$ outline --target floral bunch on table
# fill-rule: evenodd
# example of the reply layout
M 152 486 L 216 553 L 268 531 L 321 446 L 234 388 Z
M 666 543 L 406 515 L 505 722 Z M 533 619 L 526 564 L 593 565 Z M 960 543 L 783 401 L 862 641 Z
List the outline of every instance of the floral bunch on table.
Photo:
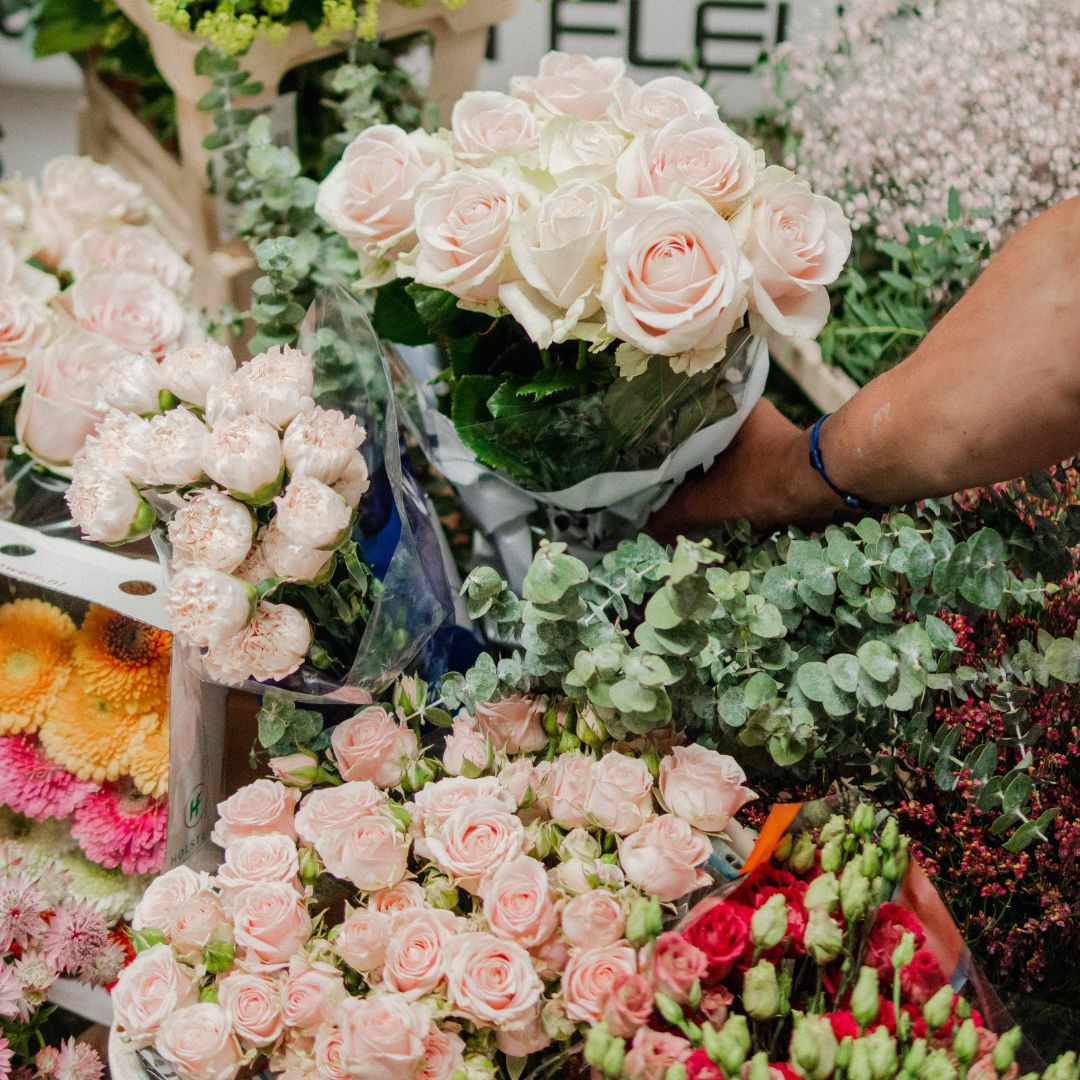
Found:
M 142 188 L 110 168 L 83 157 L 59 157 L 45 165 L 40 184 L 12 181 L 0 186 L 0 401 L 22 389 L 14 430 L 23 447 L 48 466 L 62 468 L 70 462 L 102 415 L 98 392 L 110 369 L 130 367 L 141 357 L 160 359 L 165 352 L 202 336 L 190 296 L 192 268 L 151 222 L 153 210 Z
M 784 837 L 778 856 L 749 873 L 726 895 L 703 900 L 677 928 L 654 935 L 638 950 L 637 971 L 613 983 L 601 1022 L 587 1033 L 584 1058 L 604 1078 L 632 1080 L 747 1080 L 941 1078 L 945 1080 L 1016 1078 L 1020 1028 L 994 1033 L 977 1009 L 952 989 L 928 930 L 912 911 L 890 900 L 907 870 L 907 840 L 890 817 L 875 834 L 873 810 L 864 803 L 849 820 L 835 815 L 818 833 Z M 1043 1075 L 1063 1079 L 1077 1074 L 1075 1053 L 1062 1057 Z
M 352 536 L 355 508 L 369 485 L 366 462 L 358 449 L 366 435 L 353 417 L 315 405 L 312 357 L 291 347 L 273 347 L 238 367 L 230 349 L 212 342 L 168 353 L 160 364 L 147 357 L 126 370 L 116 369 L 104 392 L 112 409 L 76 461 L 67 498 L 73 517 L 88 539 L 114 544 L 148 535 L 160 515 L 166 519 L 173 572 L 166 600 L 174 631 L 181 640 L 204 651 L 207 671 L 225 683 L 284 679 L 308 659 L 317 668 L 344 677 L 348 673 L 369 606 L 370 573 Z
M 134 916 L 139 952 L 112 995 L 118 1045 L 159 1058 L 184 1079 L 232 1077 L 255 1065 L 284 1075 L 449 1080 L 454 1076 L 516 1075 L 527 1056 L 558 1064 L 573 1055 L 583 1033 L 602 1018 L 613 986 L 637 972 L 636 948 L 662 924 L 662 905 L 677 903 L 714 880 L 705 870 L 734 813 L 754 796 L 734 760 L 697 746 L 663 748 L 643 742 L 633 751 L 558 750 L 563 737 L 588 728 L 588 718 L 542 699 L 515 698 L 484 706 L 454 725 L 439 758 L 425 755 L 413 729 L 384 707 L 370 706 L 335 729 L 327 763 L 301 753 L 274 766 L 290 783 L 306 786 L 331 766 L 343 782 L 306 791 L 268 779 L 258 780 L 220 805 L 214 837 L 225 850 L 224 864 L 214 876 L 177 868 L 154 881 Z M 395 697 L 401 714 L 438 715 L 414 701 L 418 689 L 410 684 Z
M 526 446 L 539 426 L 534 410 L 567 406 L 566 430 L 558 433 L 588 456 L 589 425 L 600 425 L 604 404 L 617 419 L 597 442 L 592 463 L 637 443 L 663 425 L 652 397 L 710 389 L 694 396 L 696 424 L 732 413 L 731 396 L 714 385 L 728 362 L 742 357 L 748 333 L 813 338 L 823 327 L 829 308 L 826 286 L 837 277 L 850 248 L 850 229 L 839 206 L 785 168 L 765 165 L 764 155 L 720 120 L 712 97 L 690 82 L 670 76 L 639 85 L 625 76 L 622 61 L 550 52 L 535 77 L 514 77 L 509 92 L 467 92 L 454 107 L 449 128 L 434 134 L 378 124 L 359 135 L 321 185 L 315 209 L 348 241 L 361 260 L 356 289 L 376 289 L 374 327 L 385 339 L 407 345 L 437 342 L 446 353 L 443 409 L 481 463 L 507 470 L 529 487 L 542 488 L 544 474 Z M 571 448 L 554 472 L 563 481 L 581 462 Z M 688 414 L 675 424 L 674 446 L 696 429 Z M 507 426 L 499 434 L 489 430 L 492 420 Z M 746 378 L 732 368 L 731 383 Z

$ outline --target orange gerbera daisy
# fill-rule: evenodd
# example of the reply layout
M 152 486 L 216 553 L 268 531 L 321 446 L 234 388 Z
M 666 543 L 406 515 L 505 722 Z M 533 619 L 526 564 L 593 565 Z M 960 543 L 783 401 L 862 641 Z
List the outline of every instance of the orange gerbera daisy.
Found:
M 31 733 L 37 730 L 69 679 L 71 668 L 72 645 L 76 631 L 72 620 L 57 607 L 42 600 L 23 598 L 0 606 L 0 734 Z
M 163 717 L 167 714 L 170 652 L 172 640 L 168 632 L 145 624 L 102 606 L 91 604 L 76 637 L 73 656 L 75 666 L 87 688 L 105 700 L 112 709 L 120 709 L 140 716 L 153 712 Z
M 122 763 L 121 772 L 128 774 L 137 789 L 144 795 L 159 798 L 167 794 L 169 769 L 169 734 L 167 721 L 153 726 L 145 725 L 128 745 Z
M 138 737 L 142 728 L 159 725 L 159 717 L 154 713 L 138 717 L 90 689 L 76 670 L 70 678 L 38 732 L 41 745 L 49 757 L 79 778 L 100 783 L 118 778 L 123 773 L 122 760 L 130 743 Z

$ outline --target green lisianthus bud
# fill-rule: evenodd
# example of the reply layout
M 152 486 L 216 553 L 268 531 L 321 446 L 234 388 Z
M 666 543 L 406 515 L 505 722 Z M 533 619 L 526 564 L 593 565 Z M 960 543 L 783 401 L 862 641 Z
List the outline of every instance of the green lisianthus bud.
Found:
M 1022 1032 L 1020 1026 L 1016 1026 L 1000 1035 L 991 1053 L 992 1064 L 999 1074 L 1007 1071 L 1014 1062 L 1016 1052 L 1022 1039 Z
M 961 1064 L 966 1065 L 973 1060 L 978 1047 L 977 1031 L 972 1019 L 968 1018 L 956 1029 L 953 1040 L 953 1053 Z
M 810 882 L 803 899 L 804 907 L 809 911 L 821 909 L 828 913 L 834 912 L 839 900 L 839 882 L 835 873 L 821 873 Z
M 776 970 L 773 964 L 766 960 L 762 960 L 757 964 L 748 970 L 743 978 L 742 999 L 747 1014 L 755 1020 L 762 1021 L 778 1015 L 780 1003 L 779 989 Z
M 967 999 L 962 997 L 956 996 L 955 1012 L 957 1017 L 962 1020 L 969 1018 L 971 1014 L 971 1006 Z
M 646 909 L 648 934 L 652 937 L 658 936 L 663 931 L 663 911 L 659 900 L 655 897 L 650 897 Z
M 783 863 L 787 861 L 793 848 L 793 837 L 789 834 L 785 834 L 781 838 L 776 847 L 773 854 L 773 858 L 775 862 Z
M 625 1041 L 620 1038 L 612 1038 L 601 1064 L 601 1071 L 606 1077 L 617 1078 L 621 1076 L 625 1054 Z
M 851 831 L 858 836 L 867 836 L 873 831 L 874 823 L 874 809 L 869 803 L 859 803 L 851 817 Z
M 815 1075 L 819 1063 L 820 1053 L 817 1040 L 805 1017 L 797 1013 L 789 1050 L 791 1062 L 803 1076 L 808 1078 Z
M 953 1012 L 954 993 L 951 987 L 947 983 L 933 994 L 925 1003 L 922 1010 L 924 1019 L 930 1033 L 936 1032 L 948 1021 Z
M 879 840 L 879 845 L 884 852 L 891 854 L 897 850 L 899 841 L 899 827 L 895 818 L 890 816 L 886 821 L 880 833 Z
M 664 1080 L 687 1080 L 687 1073 L 686 1066 L 681 1062 L 675 1062 L 670 1065 L 665 1072 L 664 1076 Z
M 957 1070 L 944 1049 L 937 1049 L 928 1054 L 919 1073 L 920 1080 L 957 1080 Z
M 915 1075 L 919 1073 L 926 1058 L 928 1051 L 926 1040 L 922 1037 L 914 1040 L 905 1055 L 903 1062 L 903 1069 L 911 1075 Z
M 797 874 L 804 874 L 813 868 L 815 860 L 816 846 L 810 836 L 805 833 L 800 833 L 794 843 L 789 861 L 789 865 L 792 871 Z
M 625 937 L 635 948 L 639 948 L 652 939 L 650 929 L 649 898 L 639 896 L 631 902 L 627 915 Z
M 874 1080 L 892 1080 L 896 1073 L 898 1067 L 896 1045 L 885 1027 L 881 1026 L 874 1030 L 868 1038 L 871 1070 Z
M 877 1018 L 879 1011 L 879 992 L 878 975 L 874 968 L 865 966 L 860 969 L 852 995 L 850 1005 L 851 1011 L 860 1027 L 863 1030 Z
M 902 880 L 907 868 L 909 861 L 908 849 L 910 842 L 910 838 L 905 835 L 900 837 L 899 843 L 896 851 L 894 857 L 896 868 L 896 876 L 893 880 L 898 882 Z
M 746 1059 L 751 1043 L 750 1035 L 746 1017 L 739 1014 L 731 1014 L 720 1031 L 717 1045 L 718 1053 L 718 1063 L 728 1077 L 738 1073 Z
M 823 871 L 835 873 L 840 870 L 843 860 L 843 850 L 842 841 L 838 838 L 829 841 L 822 847 L 820 864 Z
M 208 972 L 215 975 L 227 972 L 233 965 L 235 957 L 234 946 L 230 943 L 222 941 L 217 941 L 210 944 L 205 950 L 203 956 L 203 962 Z
M 768 1055 L 766 1051 L 760 1051 L 751 1058 L 749 1069 L 748 1080 L 770 1080 L 771 1075 L 769 1066 Z
M 854 1042 L 851 1036 L 845 1036 L 841 1041 L 837 1049 L 836 1056 L 835 1066 L 838 1071 L 847 1070 L 850 1064 L 852 1056 L 852 1049 Z
M 1080 1073 L 1076 1051 L 1069 1051 L 1060 1056 L 1046 1068 L 1043 1074 L 1043 1080 L 1076 1080 Z
M 915 951 L 915 941 L 914 934 L 910 932 L 904 932 L 898 945 L 894 948 L 891 959 L 894 970 L 899 970 L 911 961 Z
M 762 906 L 756 909 L 751 919 L 750 933 L 753 944 L 764 951 L 773 948 L 783 940 L 788 928 L 788 916 L 786 900 L 782 894 L 776 892 Z
M 867 911 L 871 902 L 870 882 L 861 872 L 857 862 L 852 861 L 845 866 L 840 878 L 840 903 L 844 917 L 849 923 L 858 921 Z
M 641 753 L 640 757 L 646 764 L 655 781 L 659 778 L 660 755 L 656 747 L 650 745 L 645 751 Z
M 553 705 L 545 713 L 543 719 L 543 728 L 546 734 L 553 736 L 557 735 L 560 729 L 560 709 Z
M 881 852 L 877 845 L 867 841 L 864 845 L 860 858 L 860 870 L 865 878 L 872 879 L 879 875 L 881 871 Z
M 842 815 L 834 814 L 822 828 L 819 834 L 819 844 L 823 846 L 834 840 L 842 840 L 847 831 L 847 823 Z
M 843 935 L 842 928 L 825 910 L 818 908 L 809 912 L 804 935 L 804 946 L 815 962 L 820 965 L 828 964 L 839 955 L 843 945 Z
M 869 1044 L 867 1040 L 861 1038 L 853 1042 L 851 1050 L 851 1057 L 848 1069 L 848 1080 L 874 1080 L 870 1060 Z
M 720 1035 L 719 1030 L 710 1023 L 706 1021 L 702 1026 L 702 1045 L 710 1059 L 716 1064 L 719 1064 L 719 1058 L 721 1050 Z

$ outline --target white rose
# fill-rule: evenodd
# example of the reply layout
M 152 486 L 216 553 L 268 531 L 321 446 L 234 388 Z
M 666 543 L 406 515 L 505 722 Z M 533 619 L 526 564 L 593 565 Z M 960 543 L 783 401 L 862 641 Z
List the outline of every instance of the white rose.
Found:
M 203 466 L 205 473 L 222 487 L 243 498 L 261 502 L 268 501 L 279 489 L 283 471 L 283 457 L 280 437 L 272 425 L 252 415 L 241 415 L 216 427 L 212 432 L 207 442 Z
M 112 364 L 101 380 L 98 402 L 99 407 L 116 409 L 122 412 L 145 416 L 160 412 L 160 396 L 165 387 L 161 366 L 149 356 L 126 353 Z
M 654 195 L 678 194 L 681 187 L 699 195 L 718 212 L 731 212 L 749 194 L 754 184 L 757 168 L 754 148 L 717 119 L 706 123 L 696 116 L 683 116 L 672 121 L 659 130 L 646 130 L 637 135 L 616 165 L 616 191 L 627 200 Z
M 275 346 L 253 357 L 237 371 L 236 381 L 240 391 L 240 397 L 246 409 L 278 428 L 282 428 L 298 414 L 313 407 L 312 395 L 314 382 L 311 358 L 300 350 L 285 346 Z
M 41 176 L 41 195 L 44 200 L 85 221 L 137 221 L 146 215 L 147 199 L 140 185 L 125 178 L 110 166 L 98 163 L 86 156 L 61 156 L 52 159 L 44 166 Z
M 346 150 L 342 158 L 320 185 L 315 212 L 349 241 L 350 246 L 361 256 L 361 283 L 365 288 L 382 284 L 394 277 L 393 260 L 415 244 L 414 218 L 417 196 L 445 173 L 451 161 L 446 144 L 423 131 L 405 132 L 393 125 L 374 125 L 363 132 Z
M 149 427 L 148 421 L 137 416 L 113 410 L 109 412 L 87 439 L 75 459 L 85 467 L 92 467 L 120 474 L 138 486 L 145 484 L 147 467 L 146 458 L 146 437 Z
M 364 443 L 365 431 L 357 422 L 355 416 L 346 416 L 338 410 L 327 410 L 316 405 L 310 412 L 298 414 L 288 425 L 283 435 L 283 444 L 286 466 L 291 477 L 310 476 L 327 484 L 332 484 L 339 480 L 355 459 L 354 451 Z
M 606 188 L 587 180 L 576 180 L 559 187 L 538 206 L 529 209 L 511 223 L 510 247 L 514 263 L 524 280 L 507 283 L 500 290 L 500 300 L 541 348 L 568 338 L 582 322 L 599 309 L 598 291 L 605 253 L 604 234 L 615 204 Z
M 465 168 L 449 175 L 424 191 L 418 200 L 416 217 L 419 242 L 410 272 L 418 282 L 446 290 L 465 300 L 482 303 L 496 299 L 505 258 L 510 222 L 522 203 L 522 195 L 517 185 L 493 170 Z
M 119 543 L 146 535 L 155 521 L 154 512 L 131 483 L 121 475 L 90 465 L 80 467 L 77 463 L 72 482 L 65 495 L 73 520 L 81 527 L 85 539 L 106 543 Z
M 83 328 L 112 339 L 131 352 L 159 357 L 193 337 L 194 329 L 188 313 L 174 293 L 149 275 L 125 271 L 121 272 L 99 272 L 77 281 L 66 294 L 74 318 Z
M 589 120 L 599 119 L 605 115 L 614 98 L 614 94 L 625 73 L 625 66 L 621 60 L 609 57 L 594 59 L 588 56 L 551 51 L 541 59 L 537 77 L 513 77 L 510 83 L 512 95 L 523 99 L 552 114 L 566 114 Z
M 248 625 L 254 613 L 257 595 L 253 586 L 235 577 L 205 567 L 185 567 L 172 577 L 165 600 L 173 632 L 190 643 L 200 647 L 212 646 L 237 635 Z
M 601 297 L 611 333 L 645 352 L 681 359 L 671 365 L 677 370 L 704 370 L 721 359 L 728 336 L 741 321 L 746 310 L 751 269 L 729 224 L 699 199 L 674 200 L 655 195 L 626 205 L 612 220 L 606 238 L 607 255 Z M 680 354 L 696 355 L 693 367 Z
M 304 546 L 323 549 L 333 548 L 347 532 L 352 522 L 352 512 L 345 500 L 324 483 L 312 477 L 298 477 L 290 480 L 282 495 L 273 500 L 277 511 L 273 525 L 292 542 Z
M 451 117 L 454 151 L 457 158 L 471 165 L 480 166 L 489 164 L 497 157 L 504 154 L 519 155 L 538 151 L 540 128 L 538 121 L 527 103 L 500 92 L 468 91 L 454 105 Z
M 559 117 L 545 125 L 541 134 L 541 164 L 560 183 L 577 178 L 609 181 L 616 162 L 627 146 L 626 136 L 611 124 L 603 121 L 586 121 L 568 117 Z
M 168 536 L 172 549 L 172 557 L 177 563 L 201 566 L 224 573 L 231 573 L 243 562 L 251 547 L 255 523 L 249 508 L 217 490 L 203 489 L 194 493 L 175 514 L 168 525 Z
M 332 552 L 292 542 L 278 526 L 275 519 L 259 534 L 259 548 L 262 557 L 275 575 L 293 581 L 307 582 L 317 578 L 332 556 Z
M 717 104 L 706 90 L 683 77 L 666 76 L 638 85 L 627 79 L 621 81 L 615 90 L 609 113 L 610 117 L 620 128 L 634 134 L 646 128 L 661 128 L 670 121 L 683 116 L 690 116 L 700 121 L 714 121 L 718 114 Z
M 6 398 L 25 381 L 28 356 L 34 349 L 45 343 L 51 331 L 54 316 L 48 306 L 33 299 L 16 285 L 0 285 L 0 400 Z
M 287 605 L 263 602 L 258 605 L 251 621 L 241 633 L 211 648 L 204 660 L 208 670 L 228 682 L 242 682 L 250 677 L 260 681 L 281 680 L 300 667 L 310 647 L 312 638 L 310 625 L 299 611 Z
M 149 225 L 118 224 L 107 227 L 93 228 L 79 236 L 65 254 L 62 264 L 77 280 L 96 271 L 132 271 L 152 276 L 177 295 L 186 295 L 191 286 L 192 268 L 156 228 Z
M 752 309 L 754 321 L 786 337 L 813 338 L 821 331 L 828 317 L 830 304 L 826 286 L 836 280 L 851 250 L 851 228 L 840 206 L 830 198 L 813 194 L 808 183 L 782 167 L 772 166 L 766 169 L 740 216 L 739 225 L 749 233 L 745 248 L 753 268 Z
M 369 473 L 365 459 L 360 453 L 355 453 L 340 478 L 332 486 L 333 490 L 354 510 L 357 506 L 361 497 L 370 487 Z
M 202 464 L 210 434 L 200 419 L 185 408 L 179 406 L 151 419 L 145 437 L 145 446 L 148 484 L 155 486 L 182 486 L 194 483 L 203 476 Z
M 231 350 L 225 346 L 212 341 L 205 341 L 166 354 L 161 365 L 163 379 L 168 389 L 180 400 L 201 408 L 206 406 L 208 393 L 216 384 L 229 380 L 236 370 L 236 364 Z

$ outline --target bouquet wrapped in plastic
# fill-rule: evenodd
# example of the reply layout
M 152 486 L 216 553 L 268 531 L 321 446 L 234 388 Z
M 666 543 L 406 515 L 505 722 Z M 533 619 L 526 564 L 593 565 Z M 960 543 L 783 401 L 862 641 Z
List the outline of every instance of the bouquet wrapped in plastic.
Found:
M 549 53 L 535 77 L 513 79 L 509 93 L 467 92 L 454 107 L 450 128 L 433 135 L 380 124 L 360 134 L 320 187 L 316 209 L 360 255 L 359 289 L 376 290 L 374 325 L 382 337 L 403 346 L 436 345 L 436 352 L 405 354 L 420 382 L 421 427 L 436 464 L 458 488 L 467 507 L 497 546 L 512 580 L 519 581 L 529 556 L 527 519 L 543 506 L 559 532 L 584 541 L 586 547 L 639 526 L 683 476 L 724 449 L 761 393 L 768 363 L 764 337 L 814 337 L 829 314 L 826 286 L 838 274 L 850 247 L 850 230 L 838 205 L 783 168 L 765 166 L 764 156 L 720 121 L 715 103 L 702 89 L 675 77 L 635 85 L 617 60 Z

